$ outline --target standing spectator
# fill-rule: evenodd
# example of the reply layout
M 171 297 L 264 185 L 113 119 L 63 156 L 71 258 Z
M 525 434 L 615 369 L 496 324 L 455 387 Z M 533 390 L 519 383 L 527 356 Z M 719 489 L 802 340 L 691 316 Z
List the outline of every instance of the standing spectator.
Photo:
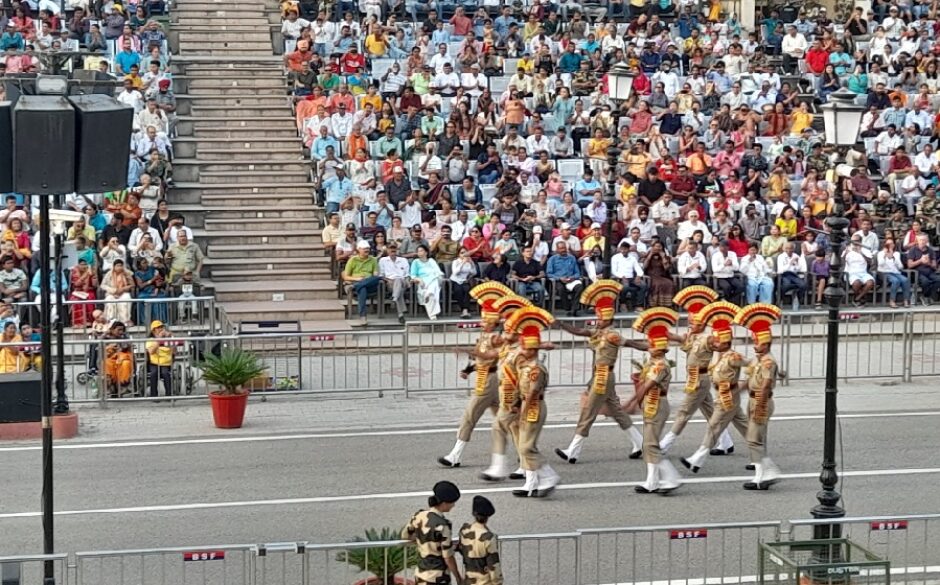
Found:
M 204 258 L 200 247 L 194 242 L 190 241 L 188 233 L 184 231 L 180 231 L 177 236 L 177 242 L 167 250 L 165 259 L 169 267 L 168 279 L 171 284 L 176 285 L 184 273 L 191 272 L 198 282 Z
M 847 281 L 854 294 L 853 304 L 857 307 L 864 307 L 866 303 L 865 298 L 875 287 L 874 277 L 868 271 L 870 261 L 873 253 L 861 246 L 861 238 L 853 237 L 850 244 L 843 253 Z

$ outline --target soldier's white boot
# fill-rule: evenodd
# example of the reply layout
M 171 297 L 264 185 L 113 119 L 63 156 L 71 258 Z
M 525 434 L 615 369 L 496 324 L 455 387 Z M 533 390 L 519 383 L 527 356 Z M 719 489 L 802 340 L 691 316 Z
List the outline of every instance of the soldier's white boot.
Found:
M 555 448 L 555 453 L 562 459 L 570 463 L 574 464 L 580 456 L 580 454 L 585 437 L 575 434 L 568 448 L 564 450 Z
M 681 485 L 681 477 L 678 472 L 668 459 L 663 458 L 657 466 L 659 475 L 659 482 L 656 492 L 665 494 L 677 488 Z
M 649 463 L 647 464 L 648 474 L 645 482 L 635 487 L 635 491 L 638 493 L 652 493 L 657 489 L 659 481 L 658 477 L 659 471 L 657 464 Z
M 661 440 L 659 446 L 663 454 L 667 453 L 675 441 L 678 436 L 670 430 Z
M 632 459 L 639 459 L 642 455 L 643 436 L 636 428 L 635 426 L 630 426 L 627 430 L 629 436 L 632 444 L 632 449 L 629 458 Z
M 467 442 L 458 439 L 455 444 L 451 452 L 447 455 L 438 459 L 439 464 L 446 467 L 460 467 L 460 458 L 463 452 Z
M 559 475 L 547 464 L 543 464 L 536 473 L 538 486 L 537 489 L 537 497 L 543 497 L 547 496 L 553 491 L 560 481 Z
M 733 453 L 734 443 L 731 434 L 728 429 L 725 429 L 719 437 L 716 447 L 724 451 L 728 454 Z
M 517 497 L 534 497 L 537 495 L 538 483 L 538 478 L 536 470 L 525 470 L 524 472 L 526 480 L 522 488 L 512 491 L 512 494 Z
M 762 474 L 760 482 L 764 485 L 772 485 L 780 480 L 781 471 L 769 457 L 764 457 L 761 461 L 761 472 Z
M 486 481 L 501 481 L 506 479 L 509 473 L 507 466 L 507 457 L 502 454 L 497 454 L 492 454 L 491 465 L 480 474 L 480 478 Z
M 687 459 L 682 457 L 680 460 L 682 464 L 694 473 L 697 473 L 703 465 L 710 451 L 708 447 L 700 446 L 698 450 L 690 457 Z

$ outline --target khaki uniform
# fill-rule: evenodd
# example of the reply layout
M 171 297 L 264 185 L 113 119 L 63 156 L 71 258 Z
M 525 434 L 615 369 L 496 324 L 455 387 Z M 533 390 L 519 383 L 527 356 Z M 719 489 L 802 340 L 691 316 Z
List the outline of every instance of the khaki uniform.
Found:
M 458 549 L 462 557 L 465 570 L 464 585 L 503 585 L 503 580 L 498 549 L 497 537 L 484 525 L 478 522 L 463 524 L 459 532 L 458 543 Z
M 660 438 L 669 414 L 669 404 L 666 397 L 671 379 L 671 370 L 665 358 L 655 358 L 649 357 L 640 372 L 640 384 L 653 381 L 654 385 L 646 392 L 643 401 L 643 451 L 644 461 L 649 464 L 658 464 L 661 460 Z
M 625 430 L 632 426 L 632 421 L 628 414 L 622 410 L 620 401 L 615 388 L 615 367 L 620 350 L 621 336 L 609 328 L 596 328 L 588 339 L 588 343 L 594 354 L 593 373 L 588 385 L 588 397 L 580 412 L 575 434 L 586 438 L 602 407 L 607 406 L 608 411 L 621 428 Z
M 415 573 L 415 585 L 451 585 L 451 576 L 446 564 L 446 559 L 453 557 L 452 528 L 450 521 L 434 510 L 423 510 L 416 513 L 409 522 L 407 526 L 402 529 L 402 538 L 408 540 L 414 539 L 419 557 L 418 564 Z
M 745 436 L 749 446 L 751 462 L 756 463 L 761 461 L 766 455 L 767 426 L 774 410 L 773 393 L 778 371 L 777 363 L 769 353 L 752 359 L 745 369 L 749 394 L 748 415 L 748 423 Z
M 461 420 L 458 432 L 458 440 L 469 442 L 474 428 L 488 408 L 495 414 L 499 403 L 497 364 L 497 359 L 488 359 L 475 358 L 474 385 L 473 393 Z M 477 355 L 494 350 L 493 339 L 496 333 L 482 333 L 475 347 Z
M 711 395 L 711 380 L 708 369 L 713 356 L 713 351 L 710 346 L 710 336 L 707 332 L 688 334 L 681 348 L 687 355 L 687 380 L 684 390 L 684 400 L 677 413 L 671 431 L 675 435 L 680 435 L 696 410 L 701 410 L 706 419 L 710 419 L 714 411 L 714 405 Z
M 511 412 L 518 399 L 518 370 L 517 361 L 519 360 L 518 349 L 504 344 L 500 351 L 498 374 L 498 411 L 492 426 L 493 453 L 502 455 L 506 453 L 507 437 L 511 438 L 515 445 L 519 446 L 518 427 L 518 413 Z
M 740 407 L 740 393 L 739 384 L 740 370 L 745 364 L 743 356 L 734 350 L 728 350 L 720 355 L 718 359 L 710 366 L 709 372 L 715 388 L 716 395 L 714 412 L 709 419 L 705 436 L 702 445 L 713 449 L 719 437 L 731 423 L 743 437 L 747 435 L 747 419 Z
M 518 361 L 519 383 L 519 396 L 523 400 L 519 416 L 519 436 L 517 446 L 521 460 L 521 467 L 527 471 L 537 471 L 544 463 L 544 458 L 537 448 L 538 439 L 547 416 L 547 408 L 544 399 L 544 393 L 548 383 L 548 372 L 544 365 L 537 359 Z M 535 400 L 530 403 L 526 399 L 531 393 L 535 393 Z

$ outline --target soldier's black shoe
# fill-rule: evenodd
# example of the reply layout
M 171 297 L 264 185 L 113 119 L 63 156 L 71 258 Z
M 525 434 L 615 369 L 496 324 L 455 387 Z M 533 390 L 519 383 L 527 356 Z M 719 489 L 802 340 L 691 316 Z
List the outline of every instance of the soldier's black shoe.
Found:
M 729 455 L 733 454 L 734 450 L 733 445 L 726 450 L 720 449 L 711 449 L 709 453 L 712 456 L 722 456 Z
M 756 470 L 756 466 L 752 463 L 750 463 L 746 465 L 745 468 L 747 471 L 752 471 Z
M 696 474 L 699 472 L 700 468 L 699 466 L 693 466 L 688 460 L 684 458 L 680 458 L 680 463 L 692 472 Z
M 676 487 L 662 488 L 658 488 L 652 492 L 658 494 L 663 495 L 667 495 L 681 486 L 674 486 Z
M 641 449 L 630 453 L 628 458 L 632 460 L 636 460 L 641 458 L 643 453 Z
M 653 493 L 653 492 L 648 489 L 643 485 L 638 485 L 634 487 L 634 489 L 636 493 L 644 494 Z
M 478 477 L 482 480 L 490 482 L 497 482 L 505 480 L 507 478 L 490 475 L 486 473 L 481 473 Z
M 518 490 L 513 490 L 512 495 L 516 497 L 526 498 L 531 497 L 538 497 L 538 490 L 530 490 L 520 489 Z
M 512 480 L 521 480 L 525 479 L 525 475 L 516 472 L 512 472 L 508 477 Z
M 544 498 L 548 496 L 555 491 L 555 486 L 551 486 L 544 489 L 540 489 L 535 491 L 532 497 Z
M 563 460 L 571 464 L 575 464 L 577 462 L 577 458 L 570 458 L 561 448 L 556 448 L 554 451 L 557 456 Z
M 461 466 L 459 462 L 456 463 L 452 462 L 445 457 L 441 457 L 436 460 L 441 466 L 451 468 L 456 468 Z
M 748 482 L 742 485 L 745 490 L 758 491 L 763 491 L 768 489 L 771 484 L 767 482 Z

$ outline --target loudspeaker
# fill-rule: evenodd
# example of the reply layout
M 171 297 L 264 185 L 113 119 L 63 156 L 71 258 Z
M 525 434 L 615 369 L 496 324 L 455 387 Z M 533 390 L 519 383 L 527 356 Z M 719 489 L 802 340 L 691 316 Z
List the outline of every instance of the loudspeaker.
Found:
M 0 376 L 0 423 L 41 422 L 41 375 L 37 372 L 25 372 Z
M 34 96 L 22 95 L 13 109 L 13 121 L 14 153 L 13 160 L 14 190 L 20 193 L 41 195 L 73 193 L 74 189 L 76 156 L 75 131 L 75 111 L 67 99 L 61 96 Z
M 11 102 L 0 102 L 0 193 L 8 193 L 13 191 L 13 178 L 12 174 L 13 162 L 13 143 L 11 113 Z
M 75 176 L 75 192 L 82 194 L 122 190 L 127 187 L 127 178 L 130 150 L 130 139 L 134 114 L 133 108 L 122 104 L 112 97 L 99 94 L 70 96 L 69 100 L 75 108 L 77 124 L 76 128 L 77 140 L 75 144 L 78 155 Z

